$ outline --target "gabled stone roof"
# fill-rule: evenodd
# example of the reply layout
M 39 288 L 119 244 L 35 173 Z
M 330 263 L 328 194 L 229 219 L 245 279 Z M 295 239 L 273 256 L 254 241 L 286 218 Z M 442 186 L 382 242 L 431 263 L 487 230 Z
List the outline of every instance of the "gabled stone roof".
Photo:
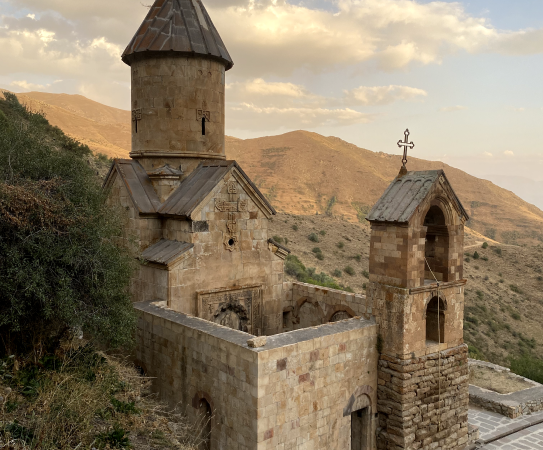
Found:
M 204 161 L 191 173 L 180 184 L 164 203 L 161 203 L 154 189 L 150 178 L 156 173 L 179 174 L 177 170 L 164 166 L 148 174 L 137 160 L 129 159 L 116 159 L 113 164 L 104 183 L 105 188 L 110 187 L 116 175 L 120 175 L 122 180 L 126 187 L 134 205 L 140 214 L 147 215 L 154 215 L 182 219 L 189 219 L 191 214 L 212 191 L 228 172 L 234 169 L 248 194 L 265 210 L 267 215 L 275 215 L 276 211 L 264 196 L 235 161 Z
M 227 70 L 233 67 L 233 62 L 218 32 L 212 22 L 201 0 L 156 0 L 152 6 L 147 16 L 122 55 L 122 61 L 130 66 L 136 54 L 142 55 L 165 54 L 169 53 L 192 56 L 203 56 L 223 62 Z
M 156 178 L 179 178 L 183 173 L 182 171 L 177 169 L 173 168 L 167 164 L 164 165 L 147 174 L 151 179 Z
M 146 261 L 167 266 L 173 263 L 189 250 L 194 247 L 194 244 L 183 242 L 161 239 L 160 241 L 144 250 L 141 256 Z
M 115 159 L 113 164 L 108 174 L 104 183 L 104 187 L 110 187 L 113 180 L 116 175 L 120 175 L 123 182 L 135 207 L 140 214 L 156 214 L 161 204 L 159 199 L 145 170 L 137 160 L 127 159 Z
M 268 210 L 271 215 L 277 213 L 266 198 L 250 180 L 240 167 L 235 161 L 208 161 L 200 164 L 181 184 L 159 209 L 159 214 L 166 216 L 170 216 L 180 218 L 189 218 L 191 214 L 196 208 L 224 177 L 229 171 L 235 168 L 245 181 L 249 189 L 264 207 Z
M 433 170 L 431 171 L 418 171 L 408 172 L 403 176 L 397 178 L 391 183 L 382 196 L 373 207 L 366 219 L 371 222 L 386 222 L 407 223 L 415 212 L 418 206 L 423 202 L 430 191 L 433 185 L 441 179 L 446 183 L 452 195 L 451 201 L 457 204 L 459 210 L 466 220 L 470 219 L 447 179 L 443 170 Z

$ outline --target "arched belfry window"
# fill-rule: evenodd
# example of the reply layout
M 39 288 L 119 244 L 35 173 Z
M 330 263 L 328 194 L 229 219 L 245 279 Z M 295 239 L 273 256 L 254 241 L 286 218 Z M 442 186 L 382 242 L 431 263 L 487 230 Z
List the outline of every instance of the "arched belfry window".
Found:
M 445 342 L 444 330 L 445 328 L 445 315 L 446 305 L 444 301 L 436 296 L 429 301 L 426 311 L 426 339 L 427 343 L 435 343 L 439 342 L 441 343 Z
M 434 275 L 438 281 L 448 281 L 449 263 L 449 235 L 445 215 L 439 206 L 434 205 L 428 211 L 425 217 L 423 226 L 427 228 L 425 243 L 425 255 L 426 261 L 424 262 L 425 270 L 425 279 L 435 283 Z

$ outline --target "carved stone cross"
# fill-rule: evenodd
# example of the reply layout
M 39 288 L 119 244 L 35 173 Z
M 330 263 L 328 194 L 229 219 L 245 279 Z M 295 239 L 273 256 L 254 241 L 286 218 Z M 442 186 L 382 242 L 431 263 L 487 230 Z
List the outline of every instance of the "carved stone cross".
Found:
M 132 110 L 132 121 L 135 122 L 135 128 L 136 134 L 138 131 L 138 121 L 141 121 L 142 119 L 142 109 L 140 108 L 138 109 L 136 109 Z
M 405 168 L 406 170 L 407 156 L 407 150 L 408 148 L 413 149 L 415 145 L 414 144 L 413 142 L 409 142 L 409 137 L 410 133 L 408 129 L 404 132 L 404 141 L 399 140 L 398 143 L 398 147 L 404 147 L 404 154 L 402 160 L 404 170 Z

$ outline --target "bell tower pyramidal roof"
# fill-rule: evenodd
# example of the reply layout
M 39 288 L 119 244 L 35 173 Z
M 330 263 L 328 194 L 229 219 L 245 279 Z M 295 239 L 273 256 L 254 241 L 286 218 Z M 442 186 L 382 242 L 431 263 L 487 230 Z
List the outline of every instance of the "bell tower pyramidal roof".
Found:
M 201 0 L 156 0 L 142 24 L 123 53 L 122 60 L 130 66 L 136 56 L 154 56 L 158 53 L 173 53 L 181 55 L 207 57 L 224 63 L 226 70 L 230 70 L 234 64 L 219 34 L 211 20 Z

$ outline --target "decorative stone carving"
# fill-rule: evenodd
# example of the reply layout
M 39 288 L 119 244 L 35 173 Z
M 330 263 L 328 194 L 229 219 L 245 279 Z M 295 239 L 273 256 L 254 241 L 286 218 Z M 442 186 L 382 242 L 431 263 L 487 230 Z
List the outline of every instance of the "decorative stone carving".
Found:
M 230 234 L 232 235 L 237 232 L 237 222 L 235 216 L 235 214 L 231 213 L 229 213 L 229 218 L 226 225 L 227 225 L 227 229 Z
M 234 251 L 238 250 L 239 246 L 239 241 L 237 236 L 235 235 L 225 235 L 224 242 L 225 249 L 226 249 L 233 252 Z
M 227 188 L 228 194 L 237 194 L 238 192 L 238 187 L 237 182 L 233 181 L 229 181 L 228 184 Z
M 238 211 L 243 212 L 243 211 L 247 211 L 248 207 L 248 200 L 238 200 Z
M 221 212 L 232 212 L 241 211 L 239 212 L 247 211 L 248 207 L 248 200 L 239 200 L 236 202 L 230 202 L 216 199 L 215 204 L 216 209 Z
M 261 335 L 261 311 L 262 293 L 261 286 L 249 286 L 247 287 L 198 292 L 198 317 L 235 329 L 258 335 Z

